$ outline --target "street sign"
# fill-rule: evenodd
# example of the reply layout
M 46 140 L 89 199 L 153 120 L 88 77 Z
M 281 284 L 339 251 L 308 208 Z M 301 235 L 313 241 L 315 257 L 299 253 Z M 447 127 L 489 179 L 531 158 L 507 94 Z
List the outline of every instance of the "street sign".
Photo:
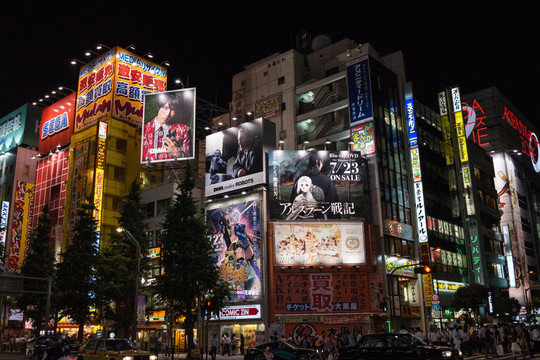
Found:
M 432 302 L 434 303 L 438 303 L 439 301 L 439 295 L 435 293 L 433 294 L 432 295 Z
M 440 308 L 440 304 L 433 303 L 432 308 L 433 311 L 440 311 L 441 307 Z

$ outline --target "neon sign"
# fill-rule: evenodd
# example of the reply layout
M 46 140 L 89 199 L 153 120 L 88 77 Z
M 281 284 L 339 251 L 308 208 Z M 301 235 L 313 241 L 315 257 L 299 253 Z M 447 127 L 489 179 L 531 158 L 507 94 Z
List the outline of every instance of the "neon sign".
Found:
M 514 113 L 509 109 L 505 106 L 503 114 L 503 119 L 519 133 L 521 139 L 522 147 L 522 153 L 523 153 L 530 157 L 532 165 L 534 169 L 537 173 L 540 172 L 540 167 L 538 154 L 540 153 L 540 144 L 537 135 L 533 132 L 528 130 L 526 125 L 520 121 Z

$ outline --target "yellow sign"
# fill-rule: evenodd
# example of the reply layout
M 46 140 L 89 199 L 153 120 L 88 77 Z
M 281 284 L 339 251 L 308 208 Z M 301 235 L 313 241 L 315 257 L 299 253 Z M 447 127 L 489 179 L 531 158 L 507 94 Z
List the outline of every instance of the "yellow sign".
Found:
M 424 303 L 426 307 L 431 307 L 432 305 L 433 285 L 432 274 L 423 274 L 422 277 L 423 277 L 424 297 Z
M 101 213 L 103 200 L 104 182 L 105 159 L 106 147 L 107 127 L 107 123 L 101 122 L 100 121 L 98 131 L 97 149 L 96 156 L 95 183 L 94 188 L 94 203 L 95 207 L 94 214 L 94 218 L 97 224 L 96 227 L 96 231 L 99 232 L 101 224 Z

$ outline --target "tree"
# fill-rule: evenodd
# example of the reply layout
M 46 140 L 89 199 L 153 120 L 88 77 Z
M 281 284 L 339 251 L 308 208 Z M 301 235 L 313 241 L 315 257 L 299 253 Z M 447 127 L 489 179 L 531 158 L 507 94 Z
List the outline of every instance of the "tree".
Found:
M 57 276 L 56 280 L 58 295 L 58 303 L 63 315 L 68 315 L 79 325 L 78 338 L 82 342 L 84 325 L 92 316 L 91 307 L 100 308 L 95 296 L 96 290 L 96 280 L 95 267 L 98 257 L 98 235 L 96 229 L 96 222 L 93 216 L 94 207 L 93 202 L 80 204 L 80 208 L 77 213 L 78 218 L 74 227 L 74 235 L 71 243 L 61 255 L 61 261 L 57 267 Z
M 35 231 L 30 235 L 29 251 L 25 258 L 21 271 L 22 275 L 28 277 L 48 278 L 54 276 L 55 268 L 55 254 L 51 242 L 52 219 L 49 215 L 49 207 L 46 203 L 43 208 L 42 213 L 38 220 L 38 224 Z M 30 293 L 24 294 L 17 299 L 17 304 L 24 312 L 27 317 L 33 319 L 37 334 L 39 334 L 46 314 L 46 295 L 48 284 L 46 281 L 38 280 L 25 280 L 24 290 L 31 291 L 40 293 Z
M 472 318 L 472 313 L 478 315 L 480 307 L 484 305 L 487 299 L 488 295 L 488 288 L 483 285 L 479 284 L 470 284 L 470 285 L 462 287 L 457 290 L 455 295 L 453 299 L 452 306 L 457 309 L 462 309 L 467 312 L 469 318 Z
M 128 333 L 128 327 L 133 324 L 133 311 L 135 311 L 134 297 L 127 294 L 134 294 L 137 264 L 137 257 L 141 256 L 141 270 L 143 274 L 148 266 L 147 257 L 143 255 L 147 253 L 147 243 L 145 235 L 146 225 L 144 221 L 145 216 L 141 200 L 141 188 L 135 179 L 131 185 L 128 193 L 125 197 L 119 222 L 120 227 L 129 230 L 139 242 L 142 256 L 136 253 L 136 248 L 126 237 L 124 233 L 113 232 L 108 243 L 102 245 L 97 270 L 97 276 L 98 296 L 104 304 L 102 311 L 105 318 L 114 321 L 116 327 L 123 330 L 126 337 Z M 112 303 L 116 304 L 116 310 L 111 307 Z
M 159 300 L 166 304 L 167 312 L 171 326 L 177 318 L 184 317 L 184 326 L 186 333 L 186 341 L 190 350 L 193 348 L 193 331 L 197 318 L 197 308 L 208 294 L 214 289 L 220 289 L 219 297 L 228 296 L 223 289 L 227 287 L 221 279 L 219 271 L 215 264 L 215 252 L 207 237 L 207 225 L 198 208 L 192 192 L 196 181 L 189 161 L 184 170 L 184 177 L 177 187 L 177 193 L 171 206 L 166 214 L 161 237 L 163 246 L 162 263 L 165 272 L 156 279 L 153 289 Z M 215 302 L 223 301 L 216 297 Z
M 517 299 L 513 297 L 509 297 L 507 291 L 503 292 L 501 291 L 498 295 L 495 302 L 495 310 L 499 315 L 501 321 L 510 323 L 514 317 L 518 315 L 521 309 L 521 305 Z

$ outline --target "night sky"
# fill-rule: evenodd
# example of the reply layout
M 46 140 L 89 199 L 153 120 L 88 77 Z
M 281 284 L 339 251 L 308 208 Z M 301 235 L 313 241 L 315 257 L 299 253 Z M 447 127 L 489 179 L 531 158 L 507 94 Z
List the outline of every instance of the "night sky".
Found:
M 155 62 L 169 61 L 169 90 L 175 88 L 173 80 L 179 77 L 186 86 L 197 87 L 197 96 L 227 109 L 231 96 L 232 75 L 242 71 L 244 66 L 277 52 L 284 52 L 294 47 L 296 36 L 304 30 L 314 36 L 324 33 L 330 34 L 335 42 L 348 37 L 359 43 L 369 42 L 382 56 L 400 49 L 408 59 L 440 81 L 441 86 L 459 85 L 463 94 L 492 86 L 498 87 L 526 118 L 540 126 L 540 68 L 537 57 L 540 52 L 540 3 L 535 1 L 523 2 L 483 1 L 437 1 L 373 1 L 374 5 L 366 5 L 367 1 L 331 1 L 326 4 L 316 1 L 215 2 L 205 1 L 76 1 L 8 1 L 0 4 L 0 34 L 2 54 L 0 58 L 0 117 L 26 103 L 35 101 L 60 85 L 76 89 L 79 69 L 68 62 L 73 58 L 88 61 L 84 54 L 86 50 L 96 51 L 95 44 L 102 43 L 110 47 L 134 45 L 139 56 L 153 52 Z

